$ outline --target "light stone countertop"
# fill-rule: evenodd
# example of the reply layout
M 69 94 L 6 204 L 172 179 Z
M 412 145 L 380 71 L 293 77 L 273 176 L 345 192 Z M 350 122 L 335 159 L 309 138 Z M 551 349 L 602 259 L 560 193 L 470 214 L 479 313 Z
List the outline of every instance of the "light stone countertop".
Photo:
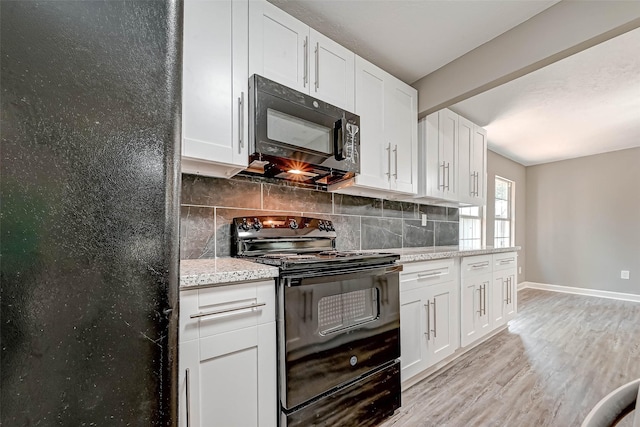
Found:
M 210 259 L 195 259 L 181 260 L 180 267 L 180 288 L 184 289 L 202 286 L 221 284 L 232 284 L 236 282 L 276 278 L 280 272 L 277 267 L 252 262 L 244 259 L 225 257 Z M 405 263 L 459 257 L 509 252 L 520 250 L 520 246 L 501 248 L 494 248 L 489 246 L 477 249 L 460 249 L 457 245 L 448 247 L 434 247 L 387 249 L 372 250 L 369 252 L 385 252 L 396 253 L 400 255 L 399 263 Z
M 226 258 L 202 259 L 195 259 L 181 260 L 180 265 L 180 288 L 183 289 L 193 287 L 217 284 L 222 284 L 263 279 L 271 279 L 278 276 L 280 270 L 276 267 L 257 263 L 238 258 L 224 257 Z
M 405 248 L 399 249 L 382 249 L 374 252 L 388 252 L 400 254 L 400 263 L 404 263 L 424 261 L 457 257 L 463 257 L 499 253 L 512 252 L 520 250 L 520 246 L 501 248 L 495 248 L 491 246 L 486 246 L 475 249 L 461 249 L 457 246 L 442 246 L 438 247 Z

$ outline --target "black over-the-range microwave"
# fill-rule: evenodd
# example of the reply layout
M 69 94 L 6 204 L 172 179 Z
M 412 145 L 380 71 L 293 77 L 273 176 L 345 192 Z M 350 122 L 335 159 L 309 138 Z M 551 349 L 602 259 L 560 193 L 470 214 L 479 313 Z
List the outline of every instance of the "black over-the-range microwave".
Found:
M 331 189 L 338 188 L 349 184 L 360 170 L 360 141 L 359 134 L 360 120 L 359 116 L 258 75 L 253 75 L 249 80 L 249 164 L 248 172 L 260 174 L 264 176 L 291 180 Z

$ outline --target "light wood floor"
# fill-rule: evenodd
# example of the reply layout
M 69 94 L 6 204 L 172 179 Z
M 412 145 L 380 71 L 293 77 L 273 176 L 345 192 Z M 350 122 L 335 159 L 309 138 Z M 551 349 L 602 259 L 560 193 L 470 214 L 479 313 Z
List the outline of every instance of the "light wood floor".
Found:
M 536 426 L 555 426 L 562 427 L 579 426 L 592 407 L 604 396 L 619 386 L 640 377 L 640 303 L 636 303 L 528 289 L 518 292 L 519 313 L 507 329 L 461 357 L 435 375 L 422 381 L 404 392 L 402 396 L 402 407 L 381 426 L 387 427 L 412 426 L 512 426 L 517 427 Z M 618 426 L 630 426 L 633 413 L 623 420 Z

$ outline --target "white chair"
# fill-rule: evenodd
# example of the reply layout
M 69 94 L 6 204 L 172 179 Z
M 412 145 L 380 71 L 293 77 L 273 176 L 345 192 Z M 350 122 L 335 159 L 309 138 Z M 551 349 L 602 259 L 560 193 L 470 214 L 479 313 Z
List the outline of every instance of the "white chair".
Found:
M 633 427 L 640 427 L 640 410 L 637 406 L 640 401 L 640 378 L 622 386 L 610 393 L 596 404 L 596 405 L 590 412 L 582 423 L 582 427 L 609 427 L 615 425 L 624 416 L 635 408 L 635 412 L 633 420 Z

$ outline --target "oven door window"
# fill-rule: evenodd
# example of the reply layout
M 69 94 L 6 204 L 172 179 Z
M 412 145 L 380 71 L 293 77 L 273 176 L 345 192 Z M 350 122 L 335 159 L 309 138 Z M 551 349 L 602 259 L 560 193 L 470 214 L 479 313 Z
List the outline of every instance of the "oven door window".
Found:
M 378 288 L 371 288 L 323 297 L 318 302 L 318 324 L 319 334 L 324 336 L 342 331 L 349 328 L 376 320 L 379 315 Z
M 267 138 L 272 141 L 277 141 L 288 145 L 318 152 L 330 155 L 332 154 L 333 134 L 333 129 L 296 117 L 268 107 L 267 112 Z

